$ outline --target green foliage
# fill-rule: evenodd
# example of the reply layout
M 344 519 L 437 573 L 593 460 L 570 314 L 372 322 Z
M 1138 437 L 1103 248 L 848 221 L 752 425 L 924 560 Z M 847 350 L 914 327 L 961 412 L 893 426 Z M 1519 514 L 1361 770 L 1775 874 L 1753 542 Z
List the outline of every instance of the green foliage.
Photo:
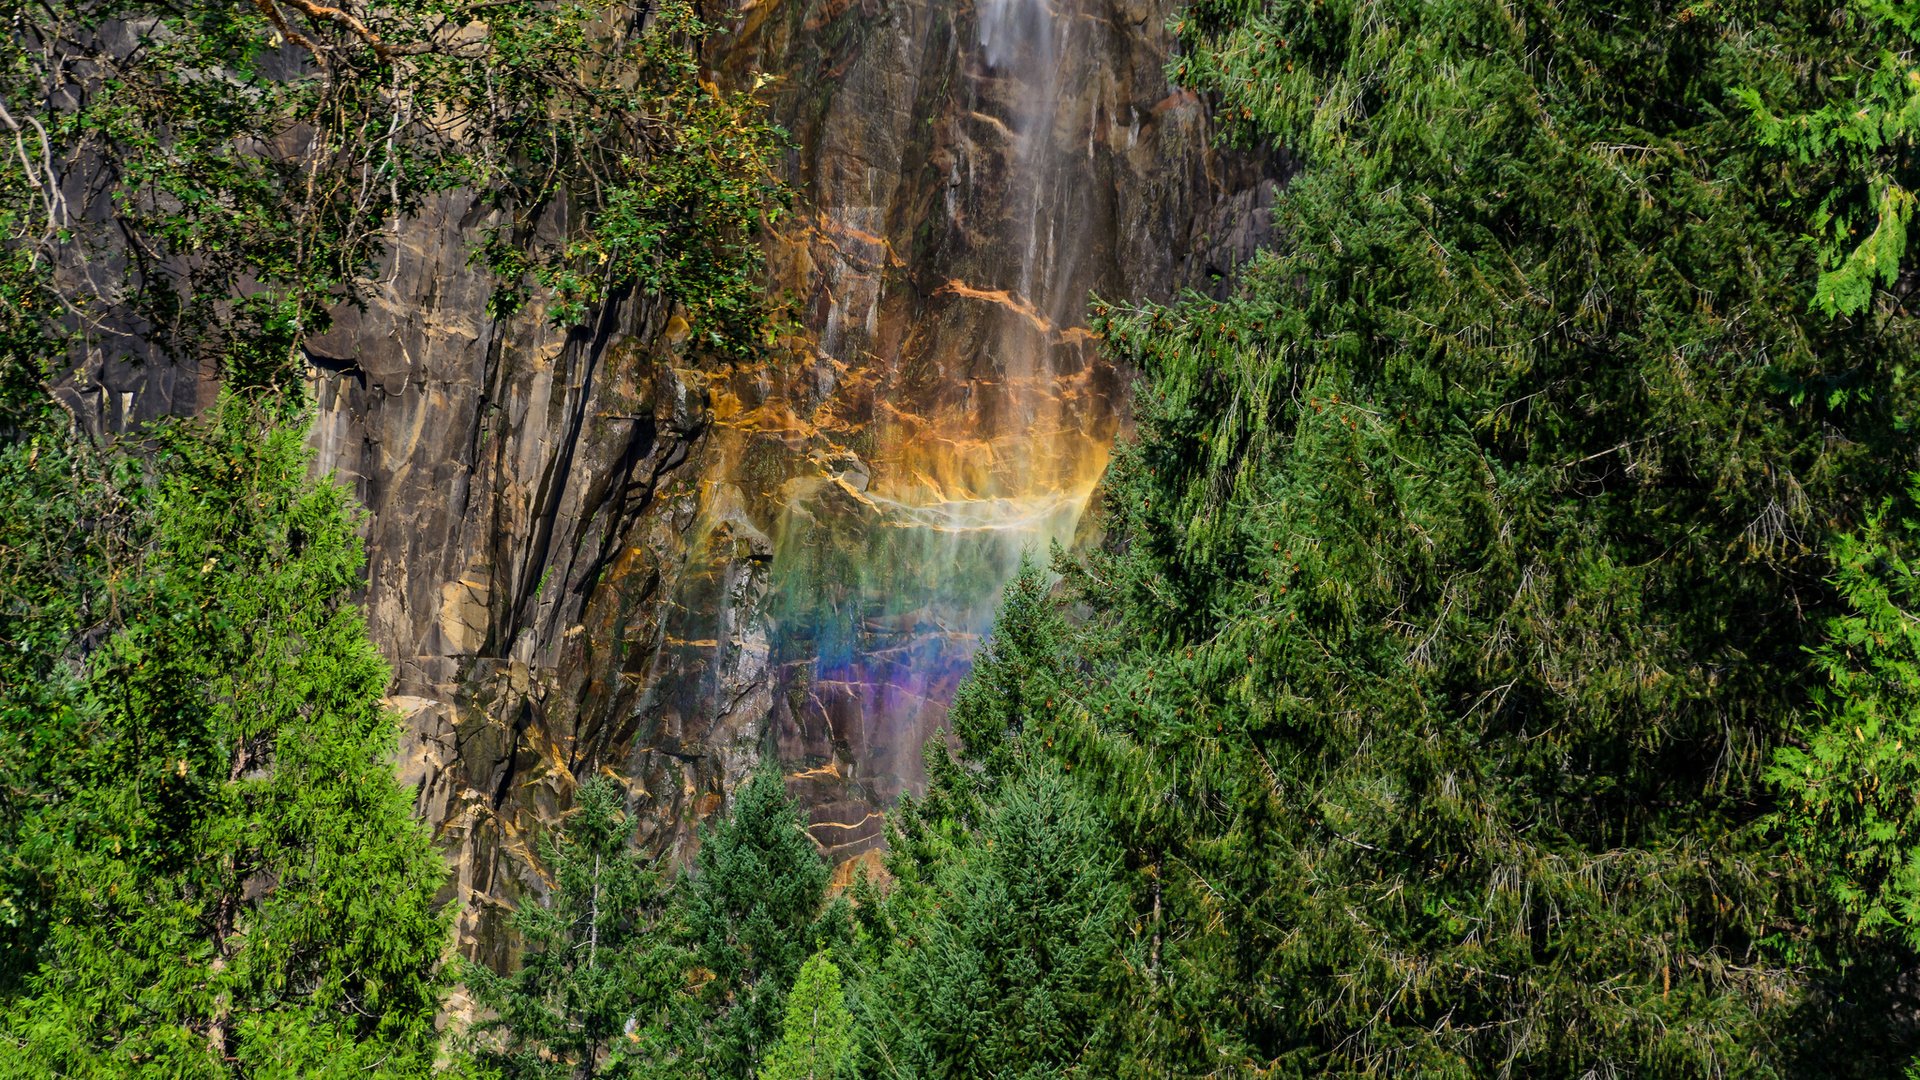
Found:
M 137 483 L 108 475 L 97 455 L 64 439 L 51 418 L 40 417 L 17 430 L 17 441 L 0 443 L 0 861 L 0 999 L 17 989 L 17 980 L 31 971 L 46 912 L 34 875 L 18 856 L 19 835 L 29 820 L 57 799 L 81 720 L 79 703 L 85 681 L 75 644 L 112 622 L 114 603 L 110 585 L 116 564 L 130 560 L 142 517 Z
M 956 714 L 971 761 L 932 759 L 935 788 L 902 824 L 900 884 L 884 905 L 956 918 L 973 886 L 942 880 L 980 857 L 989 823 L 1050 775 L 1114 851 L 1123 896 L 1104 1006 L 1078 1058 L 1008 1044 L 1001 1072 L 1077 1065 L 1091 1075 L 1884 1075 L 1903 1066 L 1915 1037 L 1898 972 L 1913 962 L 1905 943 L 1856 936 L 1818 869 L 1780 835 L 1768 766 L 1808 714 L 1806 656 L 1843 603 L 1826 584 L 1825 544 L 1902 488 L 1911 458 L 1913 326 L 1898 279 L 1873 320 L 1833 320 L 1806 307 L 1803 288 L 1823 270 L 1800 196 L 1869 183 L 1863 158 L 1782 159 L 1735 93 L 1751 87 L 1781 117 L 1827 108 L 1833 88 L 1808 70 L 1902 46 L 1879 26 L 1816 2 L 1758 9 L 1569 0 L 1247 4 L 1200 0 L 1179 16 L 1176 78 L 1211 96 L 1241 142 L 1286 146 L 1303 164 L 1273 208 L 1283 246 L 1243 269 L 1231 296 L 1105 311 L 1099 325 L 1114 356 L 1144 373 L 1136 442 L 1119 449 L 1107 479 L 1103 549 L 1059 566 L 1071 628 L 1010 607 L 1007 659 L 991 654 Z M 879 1056 L 879 1074 L 933 1072 L 970 1051 L 943 1044 L 909 1067 Z M 869 929 L 889 949 L 930 935 L 899 915 Z M 1048 873 L 1071 881 L 1106 862 L 1065 857 Z
M 723 92 L 700 80 L 695 55 L 708 29 L 682 0 L 659 6 L 602 1 L 470 3 L 435 0 L 329 6 L 294 0 L 226 2 L 186 9 L 129 0 L 63 0 L 50 5 L 12 5 L 7 20 L 17 30 L 0 43 L 0 119 L 15 150 L 0 161 L 1 294 L 21 307 L 6 322 L 64 329 L 120 351 L 116 331 L 138 335 L 137 355 L 156 352 L 182 364 L 215 364 L 232 386 L 297 388 L 303 371 L 297 347 L 343 303 L 362 303 L 381 281 L 401 222 L 433 202 L 477 200 L 483 237 L 474 255 L 500 276 L 495 309 L 514 308 L 540 286 L 558 323 L 580 323 L 601 303 L 636 288 L 678 305 L 716 348 L 751 349 L 762 334 L 758 251 L 751 232 L 777 197 L 768 162 L 780 139 L 748 94 Z
M 713 32 L 686 0 L 638 8 L 602 2 L 526 8 L 541 21 L 499 49 L 510 74 L 491 90 L 516 104 L 493 135 L 502 145 L 477 170 L 480 189 L 512 214 L 487 230 L 480 253 L 504 283 L 493 299 L 496 312 L 511 309 L 528 297 L 528 277 L 553 293 L 555 322 L 581 323 L 591 307 L 630 287 L 682 304 L 694 328 L 714 348 L 749 353 L 767 333 L 760 253 L 753 231 L 766 213 L 778 213 L 780 190 L 770 167 L 783 135 L 767 123 L 750 93 L 723 91 L 700 77 L 699 43 Z M 525 241 L 562 196 L 583 224 L 559 247 L 529 249 Z M 551 110 L 567 118 L 563 126 L 531 122 Z M 583 83 L 566 77 L 579 70 L 590 73 Z
M 778 1039 L 786 992 L 809 956 L 845 936 L 845 914 L 838 904 L 822 907 L 830 871 L 811 842 L 778 773 L 762 769 L 738 790 L 725 820 L 705 834 L 681 900 L 683 931 L 699 985 L 681 1035 L 689 1075 L 750 1078 L 758 1061 Z
M 834 1080 L 845 1075 L 853 1047 L 853 1018 L 847 1006 L 840 971 L 825 950 L 805 961 L 788 996 L 780 1041 L 770 1050 L 758 1080 Z
M 554 887 L 548 904 L 524 904 L 512 921 L 525 945 L 520 968 L 507 977 L 470 963 L 463 974 L 476 1002 L 495 1015 L 476 1029 L 479 1063 L 503 1078 L 583 1077 L 635 1075 L 629 1059 L 640 1057 L 638 1029 L 654 1019 L 680 984 L 678 957 L 661 923 L 667 893 L 649 859 L 629 848 L 633 824 L 625 811 L 623 787 L 609 777 L 595 777 L 579 788 L 573 812 L 557 835 L 543 844 L 542 854 Z
M 1813 305 L 1830 316 L 1851 316 L 1867 311 L 1876 288 L 1895 285 L 1907 247 L 1916 194 L 1915 137 L 1920 134 L 1920 64 L 1914 61 L 1920 8 L 1905 0 L 1854 0 L 1832 12 L 1837 31 L 1833 45 L 1807 56 L 1790 71 L 1771 73 L 1794 86 L 1738 87 L 1733 93 L 1751 112 L 1764 144 L 1790 153 L 1801 167 L 1824 164 L 1831 172 L 1812 187 L 1812 219 L 1823 253 Z M 1778 97 L 1794 91 L 1814 99 L 1782 113 L 1775 110 Z M 1804 45 L 1812 35 L 1796 38 L 1795 44 Z
M 1868 519 L 1863 533 L 1842 536 L 1835 546 L 1836 584 L 1845 602 L 1846 612 L 1829 620 L 1827 638 L 1815 655 L 1828 686 L 1800 735 L 1801 744 L 1778 749 L 1768 776 L 1791 798 L 1785 822 L 1813 865 L 1827 870 L 1830 889 L 1867 932 L 1892 932 L 1920 945 L 1920 851 L 1913 842 L 1920 829 L 1920 685 L 1920 585 L 1907 555 L 1917 531 L 1912 521 L 1888 522 L 1889 508 Z
M 1005 591 L 1001 614 L 950 714 L 961 734 L 965 757 L 956 761 L 941 738 L 927 743 L 929 789 L 923 800 L 905 799 L 895 816 L 888 865 L 895 882 L 884 895 L 870 889 L 857 912 L 863 946 L 855 993 L 867 1071 L 875 1075 L 904 1077 L 1057 1077 L 1098 1062 L 1123 1027 L 1112 1006 L 1121 992 L 1120 966 L 1146 959 L 1119 933 L 1129 914 L 1121 858 L 1108 822 L 1060 772 L 1049 750 L 1051 711 L 1077 689 L 1070 652 L 1074 634 L 1053 603 L 1044 570 L 1027 561 Z
M 362 566 L 346 500 L 329 484 L 309 485 L 297 430 L 304 373 L 300 347 L 343 304 L 365 303 L 402 256 L 392 243 L 408 217 L 432 207 L 464 210 L 483 236 L 473 255 L 497 276 L 496 313 L 538 298 L 558 323 L 583 323 L 634 290 L 675 308 L 713 350 L 751 350 L 768 331 L 754 227 L 780 206 L 768 163 L 781 138 L 752 99 L 702 81 L 696 58 L 709 29 L 688 4 L 236 1 L 188 9 L 133 0 L 61 0 L 5 9 L 12 31 L 0 46 L 0 364 L 0 702 L 0 997 L 13 1050 L 0 1070 L 25 1075 L 405 1074 L 429 1066 L 447 921 L 430 902 L 442 874 L 391 775 L 392 721 L 379 708 L 386 674 L 349 602 Z M 209 421 L 140 435 L 151 447 L 95 448 L 49 389 L 83 357 L 164 360 L 218 376 L 232 392 Z M 662 973 L 552 957 L 511 986 L 532 1040 L 572 1053 L 603 1044 L 615 1001 Z
M 981 764 L 989 778 L 1007 772 L 1020 752 L 1020 736 L 1029 711 L 1043 715 L 1062 688 L 1059 652 L 1068 637 L 1066 621 L 1054 609 L 1048 596 L 1049 583 L 1045 572 L 1030 559 L 1025 559 L 1005 592 L 995 630 L 982 649 L 967 680 L 957 693 L 950 712 L 953 728 L 969 758 Z
M 846 937 L 842 908 L 824 903 L 828 871 L 807 835 L 777 773 L 761 772 L 741 787 L 727 816 L 704 835 L 695 867 L 667 889 L 647 858 L 629 849 L 632 830 L 619 784 L 599 777 L 580 787 L 575 810 L 542 853 L 555 883 L 547 904 L 527 904 L 514 919 L 528 946 L 519 970 L 504 976 L 469 965 L 465 974 L 479 1004 L 493 1015 L 474 1032 L 479 1064 L 501 1078 L 748 1078 L 779 1039 L 785 996 L 811 954 Z M 826 976 L 816 972 L 812 993 L 818 996 Z
M 9 734 L 34 740 L 59 782 L 23 819 L 15 860 L 31 874 L 45 913 L 35 969 L 3 1011 L 9 1076 L 347 1076 L 378 1066 L 388 1076 L 424 1072 L 431 1066 L 448 921 L 433 899 L 446 873 L 391 771 L 397 726 L 381 702 L 388 674 L 352 601 L 363 559 L 344 493 L 305 478 L 309 457 L 292 429 L 271 425 L 241 399 L 225 397 L 209 419 L 157 431 L 156 483 L 139 560 L 114 575 L 108 637 L 61 686 L 53 722 Z M 86 587 L 54 588 L 33 614 L 60 631 L 78 622 L 63 608 Z M 37 647 L 65 666 L 76 650 L 49 637 Z M 9 695 L 10 717 L 32 724 L 36 703 Z M 82 535 L 99 522 L 73 521 Z
M 926 820 L 928 808 L 944 805 L 937 797 L 910 811 L 904 830 L 919 834 L 900 843 L 890 862 L 898 880 L 883 901 L 860 912 L 871 944 L 858 1004 L 869 1066 L 876 1075 L 904 1077 L 1054 1077 L 1088 1067 L 1097 1044 L 1112 1041 L 1122 1020 L 1114 1008 L 1122 926 L 1127 916 L 1119 853 L 1103 823 L 1059 776 L 1043 769 L 1020 769 L 995 786 L 986 815 L 968 829 Z

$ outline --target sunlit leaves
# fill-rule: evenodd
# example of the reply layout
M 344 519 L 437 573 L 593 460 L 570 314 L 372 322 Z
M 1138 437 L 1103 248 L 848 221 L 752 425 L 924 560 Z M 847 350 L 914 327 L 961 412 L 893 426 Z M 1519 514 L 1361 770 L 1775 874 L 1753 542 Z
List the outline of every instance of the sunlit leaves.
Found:
M 1868 310 L 1875 291 L 1895 285 L 1905 255 L 1916 181 L 1916 140 L 1920 135 L 1920 62 L 1916 62 L 1916 7 L 1907 0 L 1853 0 L 1838 7 L 1833 23 L 1852 47 L 1837 57 L 1821 57 L 1790 74 L 1793 80 L 1807 84 L 1817 101 L 1794 110 L 1776 100 L 1777 86 L 1744 85 L 1732 94 L 1749 112 L 1762 141 L 1806 165 L 1826 165 L 1833 171 L 1811 190 L 1811 222 L 1820 243 L 1824 265 L 1813 294 L 1813 307 L 1830 316 L 1853 316 Z
M 1792 798 L 1782 823 L 1825 876 L 1835 895 L 1869 932 L 1890 933 L 1920 944 L 1920 744 L 1920 580 L 1910 556 L 1916 525 L 1894 517 L 1891 505 L 1871 519 L 1862 533 L 1842 536 L 1835 547 L 1836 581 L 1847 608 L 1828 622 L 1827 638 L 1814 655 L 1825 682 L 1800 732 L 1803 742 L 1778 750 L 1768 777 Z

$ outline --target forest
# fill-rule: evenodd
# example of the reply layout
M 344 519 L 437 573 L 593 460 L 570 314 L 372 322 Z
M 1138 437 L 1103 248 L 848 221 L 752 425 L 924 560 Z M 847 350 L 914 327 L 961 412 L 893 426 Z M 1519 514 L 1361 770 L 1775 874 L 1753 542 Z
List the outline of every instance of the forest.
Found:
M 1920 1077 L 1920 361 L 1908 232 L 1920 194 L 1920 2 L 1881 0 L 1186 0 L 1163 8 L 1166 92 L 1202 102 L 1217 152 L 1284 165 L 1259 249 L 1229 271 L 1164 296 L 1091 296 L 1089 338 L 1129 386 L 1130 410 L 1073 541 L 1033 547 L 994 598 L 997 614 L 866 862 L 835 859 L 771 727 L 702 813 L 667 823 L 610 751 L 582 752 L 546 821 L 500 833 L 539 878 L 507 902 L 469 884 L 397 763 L 411 734 L 390 690 L 408 659 L 381 648 L 365 510 L 320 444 L 316 340 L 380 305 L 412 244 L 402 226 L 459 204 L 460 240 L 491 320 L 527 319 L 580 348 L 629 315 L 663 343 L 659 370 L 780 371 L 805 349 L 810 312 L 778 287 L 777 229 L 813 213 L 791 178 L 797 137 L 766 104 L 782 81 L 715 65 L 749 11 L 674 0 L 208 0 L 4 0 L 0 104 L 0 1077 L 942 1078 L 1157 1077 Z M 207 393 L 148 413 L 98 413 L 107 366 L 187 372 Z M 834 7 L 844 25 L 893 26 L 883 2 Z

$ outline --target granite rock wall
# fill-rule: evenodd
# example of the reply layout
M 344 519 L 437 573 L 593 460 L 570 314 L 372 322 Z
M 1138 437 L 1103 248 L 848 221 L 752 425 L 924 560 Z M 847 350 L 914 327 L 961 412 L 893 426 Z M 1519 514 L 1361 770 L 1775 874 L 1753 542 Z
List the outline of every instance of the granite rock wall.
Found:
M 369 625 L 394 668 L 393 704 L 407 718 L 400 767 L 453 863 L 465 945 L 500 963 L 513 948 L 504 915 L 546 887 L 533 842 L 591 773 L 626 783 L 645 847 L 682 859 L 730 792 L 768 756 L 784 769 L 822 850 L 848 871 L 874 861 L 886 806 L 922 780 L 919 762 L 1022 550 L 1076 541 L 1112 440 L 1125 434 L 1127 375 L 1106 364 L 1085 324 L 1088 292 L 1123 301 L 1207 288 L 1259 243 L 1279 166 L 1214 150 L 1204 102 L 1168 86 L 1165 0 L 748 0 L 707 16 L 729 30 L 710 55 L 716 81 L 757 85 L 793 138 L 786 164 L 796 209 L 767 230 L 771 289 L 791 301 L 800 330 L 755 363 L 720 361 L 691 347 L 684 319 L 643 297 L 622 297 L 583 329 L 550 327 L 539 304 L 506 320 L 487 314 L 488 282 L 467 263 L 484 211 L 451 196 L 403 226 L 376 297 L 309 345 L 318 465 L 350 484 L 367 509 Z M 74 374 L 68 398 L 104 430 L 205 406 L 214 394 L 210 373 L 99 361 Z

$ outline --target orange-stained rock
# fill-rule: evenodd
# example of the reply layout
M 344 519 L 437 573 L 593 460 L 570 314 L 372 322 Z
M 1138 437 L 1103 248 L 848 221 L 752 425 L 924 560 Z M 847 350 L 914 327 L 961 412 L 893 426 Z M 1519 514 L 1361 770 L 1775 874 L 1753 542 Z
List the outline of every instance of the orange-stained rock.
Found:
M 1167 0 L 752 0 L 710 58 L 716 84 L 756 85 L 795 141 L 785 165 L 800 204 L 766 245 L 774 287 L 794 294 L 805 326 L 761 362 L 732 364 L 700 352 L 698 328 L 646 297 L 621 300 L 592 333 L 552 328 L 540 303 L 505 321 L 487 315 L 489 285 L 467 258 L 488 213 L 457 194 L 434 198 L 403 229 L 382 290 L 310 345 L 319 468 L 335 472 L 368 507 L 369 624 L 394 669 L 393 700 L 407 715 L 400 768 L 451 860 L 467 950 L 504 963 L 512 906 L 547 890 L 535 840 L 567 810 L 580 779 L 607 771 L 626 780 L 639 844 L 681 860 L 692 854 L 696 825 L 772 751 L 843 887 L 860 867 L 877 868 L 885 807 L 923 781 L 920 762 L 1023 546 L 1075 542 L 1112 440 L 1126 427 L 1126 376 L 1101 361 L 1086 322 L 1086 295 L 1145 300 L 1210 283 L 1256 242 L 1276 165 L 1217 153 L 1201 100 L 1165 83 Z M 109 429 L 211 400 L 202 374 L 157 364 L 88 369 L 94 423 Z
M 838 895 L 847 891 L 863 876 L 877 885 L 884 886 L 892 882 L 892 876 L 887 870 L 884 863 L 884 853 L 878 849 L 868 849 L 836 865 L 828 887 L 831 895 Z

